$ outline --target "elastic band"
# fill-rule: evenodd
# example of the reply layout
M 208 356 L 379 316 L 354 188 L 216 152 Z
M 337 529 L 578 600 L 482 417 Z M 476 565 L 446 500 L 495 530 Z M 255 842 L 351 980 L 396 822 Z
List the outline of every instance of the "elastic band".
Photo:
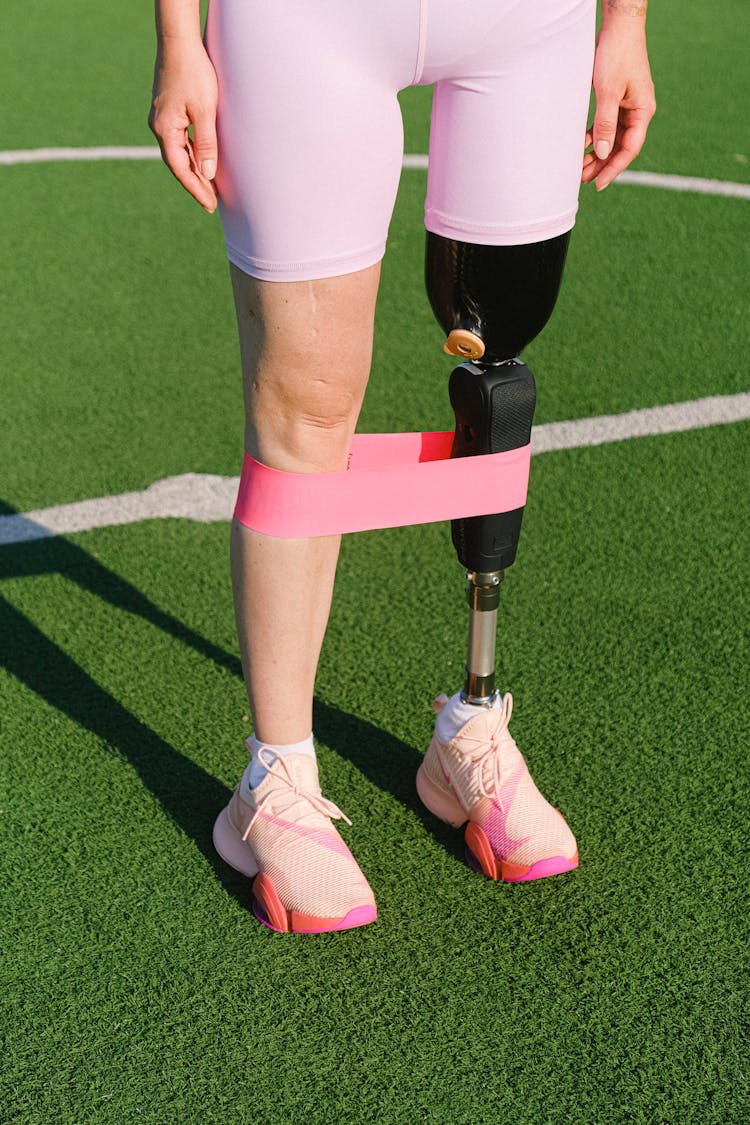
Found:
M 346 471 L 327 473 L 290 473 L 270 468 L 245 454 L 234 517 L 253 530 L 280 538 L 303 538 L 425 523 L 515 510 L 525 505 L 531 452 L 530 444 L 508 452 L 450 459 L 453 432 L 404 433 L 400 434 L 355 434 Z

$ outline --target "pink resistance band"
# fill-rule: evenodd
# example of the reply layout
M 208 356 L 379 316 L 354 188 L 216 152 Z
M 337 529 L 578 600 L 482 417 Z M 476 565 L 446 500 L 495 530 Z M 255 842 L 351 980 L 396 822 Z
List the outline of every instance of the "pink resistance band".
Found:
M 418 432 L 398 434 L 354 434 L 347 471 L 323 473 L 291 473 L 270 468 L 245 454 L 234 517 L 251 529 L 280 538 L 303 538 L 417 524 L 515 510 L 525 505 L 531 453 L 531 444 L 507 452 L 450 459 L 453 432 Z

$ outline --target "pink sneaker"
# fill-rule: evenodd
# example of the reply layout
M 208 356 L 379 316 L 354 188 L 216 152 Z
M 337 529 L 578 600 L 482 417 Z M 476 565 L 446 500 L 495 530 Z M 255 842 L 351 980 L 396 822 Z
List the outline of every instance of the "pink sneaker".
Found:
M 316 761 L 305 755 L 269 756 L 268 773 L 255 789 L 250 789 L 245 775 L 214 825 L 213 838 L 216 850 L 228 864 L 245 875 L 253 876 L 253 913 L 267 927 L 278 932 L 315 933 L 352 928 L 375 921 L 377 914 L 373 894 L 356 861 L 332 824 L 330 818 L 349 820 L 334 804 L 323 797 L 319 786 Z
M 538 790 L 508 728 L 512 710 L 512 696 L 507 692 L 500 708 L 479 711 L 450 742 L 442 742 L 435 734 L 417 774 L 417 790 L 424 805 L 438 817 L 458 828 L 468 820 L 465 834 L 467 863 L 492 879 L 513 882 L 527 881 L 572 870 L 579 864 L 576 841 L 561 814 L 548 803 Z M 444 697 L 433 705 L 438 712 L 446 702 Z

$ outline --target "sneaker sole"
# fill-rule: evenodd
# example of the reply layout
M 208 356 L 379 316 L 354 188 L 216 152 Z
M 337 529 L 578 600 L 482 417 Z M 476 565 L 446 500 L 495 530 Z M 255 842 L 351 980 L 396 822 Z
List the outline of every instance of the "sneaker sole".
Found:
M 378 919 L 375 905 L 366 905 L 354 908 L 342 918 L 322 918 L 285 909 L 272 882 L 267 875 L 258 873 L 259 869 L 250 847 L 232 824 L 228 814 L 228 808 L 224 808 L 214 824 L 213 841 L 216 851 L 225 862 L 242 874 L 254 879 L 252 905 L 253 914 L 260 923 L 277 933 L 320 933 L 353 928 L 368 924 Z
M 354 908 L 341 918 L 325 918 L 307 914 L 294 910 L 288 910 L 282 903 L 270 878 L 262 873 L 257 876 L 253 885 L 253 912 L 256 919 L 269 929 L 279 933 L 315 934 L 355 928 L 374 922 L 377 918 L 377 911 L 375 905 L 365 905 Z
M 515 864 L 495 858 L 488 838 L 479 825 L 469 821 L 465 833 L 465 858 L 469 867 L 495 881 L 514 882 L 524 882 L 567 872 L 578 867 L 578 852 L 572 857 L 559 856 L 547 857 L 529 865 Z M 421 765 L 417 773 L 416 786 L 420 799 L 427 809 L 440 819 L 458 829 L 467 822 L 467 813 L 451 793 L 440 789 L 427 775 Z
M 530 865 L 515 864 L 496 858 L 493 852 L 488 838 L 482 829 L 473 822 L 468 822 L 465 834 L 465 856 L 467 864 L 474 870 L 495 881 L 514 882 L 525 882 L 563 873 L 576 869 L 579 863 L 577 850 L 573 857 L 558 856 L 546 857 Z

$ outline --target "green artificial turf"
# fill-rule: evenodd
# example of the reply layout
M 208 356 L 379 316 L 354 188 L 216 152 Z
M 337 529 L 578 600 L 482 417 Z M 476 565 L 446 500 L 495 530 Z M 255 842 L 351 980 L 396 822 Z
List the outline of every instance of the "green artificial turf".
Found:
M 501 676 L 516 692 L 515 730 L 541 786 L 567 814 L 581 842 L 581 868 L 574 875 L 527 887 L 492 886 L 462 865 L 459 836 L 419 809 L 412 777 L 430 733 L 429 698 L 460 681 L 464 622 L 459 573 L 441 525 L 347 538 L 319 679 L 316 721 L 325 787 L 355 821 L 345 832 L 379 896 L 380 920 L 367 930 L 312 939 L 272 937 L 248 917 L 248 888 L 211 854 L 210 825 L 242 766 L 245 704 L 236 661 L 225 567 L 226 528 L 171 522 L 107 530 L 3 552 L 3 659 L 15 676 L 5 684 L 2 903 L 5 995 L 9 1008 L 4 1104 L 18 1121 L 328 1121 L 740 1121 L 740 959 L 748 934 L 742 907 L 746 743 L 747 643 L 738 609 L 747 602 L 748 502 L 743 482 L 727 469 L 746 449 L 747 425 L 542 456 L 536 460 L 522 556 L 507 580 L 501 631 Z
M 157 520 L 0 549 L 0 1120 L 25 1125 L 381 1122 L 436 1125 L 637 1125 L 745 1122 L 746 1114 L 746 849 L 750 507 L 746 488 L 750 426 L 747 422 L 534 457 L 521 551 L 503 586 L 497 673 L 516 700 L 512 728 L 542 789 L 566 814 L 581 844 L 578 872 L 526 886 L 494 886 L 463 865 L 461 835 L 424 812 L 413 778 L 432 729 L 431 697 L 461 684 L 466 630 L 462 574 L 443 524 L 346 536 L 317 686 L 315 724 L 325 790 L 354 821 L 342 830 L 376 891 L 381 916 L 373 927 L 313 938 L 271 935 L 250 917 L 248 884 L 215 857 L 210 827 L 244 766 L 249 719 L 233 630 L 226 525 Z M 2 167 L 0 512 L 29 509 L 137 488 L 174 472 L 237 473 L 242 452 L 238 358 L 219 224 L 185 198 L 161 165 L 146 162 Z M 538 423 L 747 390 L 747 201 L 615 185 L 602 195 L 585 190 L 562 293 L 552 323 L 526 353 L 539 383 Z M 10 2 L 2 36 L 3 147 L 145 143 L 152 52 L 149 8 Z M 722 0 L 701 12 L 664 0 L 649 15 L 660 106 L 640 168 L 747 181 L 745 4 Z M 373 370 L 361 430 L 449 428 L 448 370 L 421 284 L 423 171 L 404 172 L 379 297 Z M 428 90 L 403 94 L 407 151 L 426 152 Z

